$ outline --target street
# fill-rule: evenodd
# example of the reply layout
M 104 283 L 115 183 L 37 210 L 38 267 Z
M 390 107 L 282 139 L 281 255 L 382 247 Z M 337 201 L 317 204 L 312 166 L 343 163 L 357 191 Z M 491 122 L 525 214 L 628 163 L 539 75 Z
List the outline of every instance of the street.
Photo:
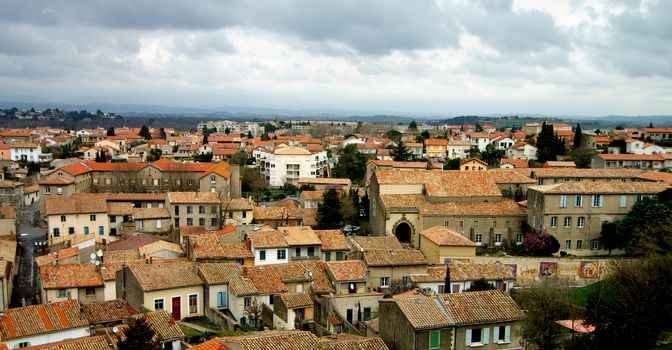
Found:
M 46 240 L 46 229 L 40 227 L 40 223 L 39 203 L 23 209 L 17 213 L 17 218 L 20 222 L 17 226 L 17 235 L 18 249 L 17 253 L 20 258 L 18 274 L 15 276 L 14 285 L 10 307 L 18 307 L 22 306 L 22 301 L 25 297 L 25 305 L 38 304 L 36 283 L 38 270 L 34 260 L 36 250 L 46 251 L 46 245 L 42 245 Z M 34 242 L 39 242 L 40 246 L 36 247 Z

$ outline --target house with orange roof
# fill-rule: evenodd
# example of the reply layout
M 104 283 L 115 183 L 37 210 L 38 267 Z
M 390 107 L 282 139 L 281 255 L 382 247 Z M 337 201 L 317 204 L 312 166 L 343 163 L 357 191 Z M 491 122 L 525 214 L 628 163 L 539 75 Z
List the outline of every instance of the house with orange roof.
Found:
M 103 278 L 98 266 L 90 263 L 76 264 L 68 264 L 44 265 L 39 267 L 39 284 L 41 291 L 42 300 L 46 303 L 56 303 L 68 300 L 75 300 L 85 303 L 105 301 L 104 284 Z
M 300 178 L 320 178 L 326 174 L 327 166 L 327 155 L 326 151 L 321 151 L 313 153 L 307 149 L 293 146 L 277 147 L 272 152 L 261 148 L 254 149 L 253 155 L 258 165 L 261 172 L 266 178 L 270 186 L 276 187 L 280 187 L 287 183 L 297 185 Z
M 535 160 L 537 157 L 537 148 L 531 145 L 524 141 L 519 141 L 512 146 L 506 149 L 506 158 L 516 159 Z
M 672 128 L 643 128 L 642 131 L 644 138 L 650 137 L 652 140 L 659 141 L 666 141 L 672 139 Z
M 529 168 L 529 166 L 528 161 L 524 159 L 520 159 L 502 158 L 500 161 L 500 168 L 505 169 L 513 169 L 517 168 L 520 169 Z
M 460 163 L 460 170 L 463 171 L 480 171 L 487 170 L 489 165 L 485 162 L 479 159 L 475 158 L 471 158 L 466 160 L 465 160 Z
M 477 243 L 473 242 L 459 233 L 449 229 L 445 226 L 436 226 L 424 230 L 420 234 L 420 249 L 428 260 L 429 264 L 438 264 L 445 263 L 446 259 L 461 258 L 459 259 L 474 257 L 476 254 L 476 249 Z M 500 234 L 499 239 L 496 243 L 502 244 L 502 237 Z
M 434 160 L 435 159 L 444 159 L 446 156 L 448 140 L 442 139 L 426 139 L 424 141 L 425 149 L 425 153 L 428 159 Z

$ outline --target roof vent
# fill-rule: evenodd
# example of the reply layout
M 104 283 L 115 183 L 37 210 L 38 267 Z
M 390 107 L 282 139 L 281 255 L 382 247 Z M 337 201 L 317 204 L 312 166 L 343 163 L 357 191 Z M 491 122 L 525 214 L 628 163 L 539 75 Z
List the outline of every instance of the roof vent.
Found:
M 418 305 L 422 304 L 422 301 L 419 299 L 415 299 L 415 303 Z

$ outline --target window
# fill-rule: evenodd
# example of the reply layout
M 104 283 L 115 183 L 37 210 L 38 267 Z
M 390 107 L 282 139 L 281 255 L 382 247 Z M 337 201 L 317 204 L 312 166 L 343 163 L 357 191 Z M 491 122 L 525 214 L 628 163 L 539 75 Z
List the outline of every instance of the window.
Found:
M 30 343 L 28 342 L 21 342 L 19 343 L 18 344 L 18 348 L 25 348 L 29 347 Z
M 556 216 L 552 216 L 551 218 L 551 222 L 550 225 L 552 228 L 556 228 L 557 226 L 558 218 Z
M 492 225 L 493 228 L 496 228 L 497 226 L 497 221 L 495 220 L 493 220 Z
M 602 207 L 602 195 L 592 195 L 592 207 Z
M 510 326 L 501 326 L 499 327 L 493 327 L 493 343 L 502 344 L 506 343 L 510 343 Z
M 153 179 L 153 186 L 158 186 L 159 184 L 159 179 Z
M 495 234 L 495 245 L 501 245 L 502 241 L 502 234 Z
M 429 345 L 429 349 L 431 350 L 435 349 L 439 349 L 440 345 L 440 332 L 438 331 L 431 331 L 430 334 Z
M 188 296 L 189 304 L 189 312 L 190 314 L 194 314 L 198 312 L 198 295 L 196 294 L 191 294 Z
M 90 215 L 90 221 L 96 221 L 96 216 L 97 215 L 94 214 Z
M 510 221 L 506 221 L 505 223 L 505 227 L 508 228 L 510 227 Z
M 57 290 L 57 297 L 59 298 L 63 298 L 67 296 L 67 294 L 66 289 L 61 289 Z
M 371 318 L 371 308 L 369 307 L 364 307 L 363 312 L 363 320 L 370 320 Z
M 444 222 L 444 226 L 447 227 L 449 226 L 449 221 L 447 220 L 445 221 Z
M 297 248 L 295 248 L 295 255 L 296 257 L 300 257 L 301 255 L 301 248 L 299 247 Z
M 564 228 L 570 228 L 571 226 L 572 218 L 570 217 L 565 217 L 564 220 Z
M 110 216 L 109 215 L 109 219 L 110 223 L 116 223 L 116 216 L 114 215 Z
M 85 294 L 88 295 L 95 295 L 96 293 L 95 291 L 95 287 L 87 287 L 85 290 Z
M 154 309 L 155 311 L 160 310 L 164 310 L 164 299 L 155 299 L 154 302 Z
M 476 220 L 473 221 L 473 226 L 474 228 L 478 228 L 478 221 Z
M 582 202 L 583 196 L 581 195 L 575 195 L 574 198 L 574 206 L 577 207 L 582 207 L 583 201 Z
M 242 211 L 242 218 L 246 218 L 247 214 L 247 211 Z
M 59 237 L 60 235 L 60 229 L 58 228 L 54 228 L 53 231 L 53 236 L 55 237 Z
M 188 205 L 186 206 L 187 214 L 192 214 L 193 212 L 193 207 L 192 205 Z
M 477 329 L 466 329 L 465 346 L 480 346 L 488 343 L 489 333 L 489 328 Z
M 199 226 L 205 226 L 205 218 L 199 218 Z
M 337 261 L 341 261 L 345 260 L 344 257 L 344 253 L 342 252 L 337 252 L 336 255 L 336 259 Z
M 211 183 L 215 183 L 216 181 L 216 177 L 215 175 L 211 175 L 210 178 Z
M 57 194 L 60 195 L 62 194 L 62 187 L 58 187 L 57 190 Z
M 566 206 L 566 195 L 561 195 L 560 198 L 560 208 L 565 208 Z
M 179 227 L 180 225 L 180 220 L 179 218 L 175 218 L 174 221 L 174 225 L 175 227 Z
M 324 260 L 327 261 L 331 261 L 331 253 L 329 252 L 325 252 L 325 256 Z
M 585 217 L 581 216 L 577 218 L 577 227 L 579 228 L 583 228 L 585 225 Z
M 174 206 L 174 209 L 175 215 L 179 215 L 179 206 L 175 205 L 177 206 Z
M 259 257 L 261 261 L 266 260 L 266 251 L 264 250 L 260 250 L 259 253 Z
M 410 276 L 403 276 L 402 278 L 402 282 L 403 284 L 408 286 L 411 283 Z
M 98 229 L 98 233 L 99 235 L 103 235 L 105 234 L 104 227 L 105 226 L 99 226 Z
M 380 280 L 380 287 L 386 288 L 384 287 L 389 287 L 389 277 L 381 277 Z
M 50 186 L 46 186 L 45 189 L 45 193 L 47 194 L 51 194 Z
M 247 308 L 251 306 L 251 296 L 250 298 L 249 296 L 244 298 L 244 307 Z
M 282 260 L 286 259 L 286 250 L 282 249 L 278 249 L 277 252 L 277 258 L 278 260 Z
M 576 243 L 576 249 L 582 249 L 582 240 L 577 240 Z
M 69 227 L 68 230 L 68 234 L 71 235 L 75 233 L 75 231 L 74 227 Z
M 229 215 L 228 215 L 230 219 L 233 219 L 233 212 L 229 212 Z
M 311 257 L 315 256 L 315 247 L 308 247 L 307 249 L 307 253 L 309 257 Z
M 157 229 L 161 229 L 162 227 L 162 220 L 160 219 L 156 219 L 156 227 Z
M 598 239 L 595 239 L 591 240 L 591 249 L 599 249 L 599 241 Z
M 60 217 L 60 221 L 62 222 L 66 222 L 66 216 L 62 215 Z
M 570 240 L 566 240 L 565 243 L 565 249 L 571 249 L 571 245 L 572 241 Z
M 187 218 L 187 226 L 193 226 L 193 219 L 191 218 Z
M 205 206 L 203 205 L 199 205 L 199 214 L 205 214 Z
M 82 229 L 84 229 L 84 235 L 88 235 L 89 233 L 89 228 L 90 227 L 86 226 Z
M 464 222 L 463 221 L 459 221 L 458 226 L 461 228 L 465 227 L 464 226 Z
M 211 226 L 215 226 L 214 227 L 218 226 L 218 219 L 216 218 L 211 218 Z
M 620 198 L 620 202 L 619 207 L 624 208 L 627 206 L 627 196 L 625 195 L 621 195 Z
M 479 245 L 482 243 L 482 237 L 483 235 L 479 233 L 477 234 L 475 234 L 475 243 Z

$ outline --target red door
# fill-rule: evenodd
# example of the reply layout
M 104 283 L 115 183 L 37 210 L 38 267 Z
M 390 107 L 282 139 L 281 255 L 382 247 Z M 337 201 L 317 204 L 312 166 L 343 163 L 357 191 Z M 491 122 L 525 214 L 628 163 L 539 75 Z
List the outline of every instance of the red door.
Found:
M 173 297 L 172 300 L 172 311 L 173 319 L 177 321 L 181 320 L 181 301 L 180 297 Z

